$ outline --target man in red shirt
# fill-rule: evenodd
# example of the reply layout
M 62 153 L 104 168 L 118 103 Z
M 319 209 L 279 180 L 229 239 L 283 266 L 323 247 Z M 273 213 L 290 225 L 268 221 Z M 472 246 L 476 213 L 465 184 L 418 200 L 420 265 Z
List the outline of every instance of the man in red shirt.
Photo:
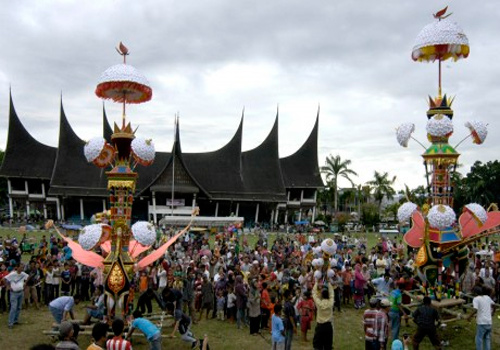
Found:
M 268 327 L 268 323 L 270 315 L 271 300 L 270 297 L 269 293 L 267 289 L 267 283 L 263 281 L 262 285 L 261 300 L 261 312 L 262 316 L 261 323 L 261 328 L 263 329 L 267 329 Z
M 130 342 L 122 337 L 122 335 L 124 328 L 124 321 L 120 319 L 115 319 L 112 324 L 112 328 L 114 335 L 114 337 L 106 342 L 106 350 L 132 350 L 132 346 Z

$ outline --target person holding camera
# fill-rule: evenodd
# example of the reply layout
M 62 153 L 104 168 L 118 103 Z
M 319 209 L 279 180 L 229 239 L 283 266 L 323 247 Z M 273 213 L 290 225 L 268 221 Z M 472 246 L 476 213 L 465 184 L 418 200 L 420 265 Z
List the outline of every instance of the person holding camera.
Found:
M 439 315 L 436 309 L 431 306 L 431 301 L 430 297 L 426 296 L 423 299 L 423 303 L 413 314 L 413 318 L 418 327 L 416 332 L 413 337 L 413 350 L 419 350 L 419 345 L 426 335 L 436 349 L 441 349 L 441 344 L 437 332 L 436 324 L 440 324 Z

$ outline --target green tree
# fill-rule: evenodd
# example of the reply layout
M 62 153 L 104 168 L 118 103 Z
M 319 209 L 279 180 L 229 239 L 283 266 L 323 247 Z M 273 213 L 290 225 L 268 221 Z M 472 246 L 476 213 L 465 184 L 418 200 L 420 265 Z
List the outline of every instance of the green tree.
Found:
M 361 217 L 360 219 L 362 224 L 366 227 L 367 231 L 368 231 L 370 227 L 377 225 L 380 223 L 380 219 L 379 208 L 376 204 L 372 203 L 364 203 L 361 207 Z
M 334 156 L 330 155 L 326 158 L 325 166 L 321 166 L 321 172 L 326 175 L 326 180 L 331 182 L 333 190 L 334 200 L 334 209 L 336 213 L 338 210 L 338 182 L 340 176 L 348 180 L 354 188 L 354 183 L 350 177 L 359 175 L 355 171 L 349 168 L 351 164 L 351 160 L 342 160 L 339 155 Z
M 498 203 L 500 199 L 500 162 L 496 160 L 494 161 L 490 161 L 484 164 L 479 161 L 475 162 L 470 171 L 462 181 L 462 190 L 464 195 L 465 203 L 476 202 L 486 207 L 493 203 Z
M 374 175 L 374 179 L 366 183 L 373 187 L 374 193 L 373 193 L 375 201 L 378 203 L 378 208 L 380 209 L 383 198 L 385 197 L 390 200 L 393 199 L 396 193 L 392 186 L 396 180 L 396 176 L 389 180 L 389 175 L 387 172 L 381 173 L 375 170 Z
M 400 200 L 400 204 L 404 203 L 405 202 L 410 201 L 416 204 L 421 207 L 426 203 L 427 199 L 428 193 L 424 186 L 421 185 L 414 189 L 410 189 L 405 183 L 405 189 L 398 192 L 403 196 Z

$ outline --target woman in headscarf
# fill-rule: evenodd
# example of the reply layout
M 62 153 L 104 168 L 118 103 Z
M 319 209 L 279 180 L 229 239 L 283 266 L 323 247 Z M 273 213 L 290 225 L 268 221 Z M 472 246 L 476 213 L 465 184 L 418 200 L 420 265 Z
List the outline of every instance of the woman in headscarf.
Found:
M 361 264 L 357 263 L 355 266 L 354 281 L 354 289 L 355 289 L 353 298 L 354 300 L 354 307 L 357 309 L 364 307 L 364 288 L 367 282 L 367 281 L 363 275 L 361 269 Z
M 248 296 L 248 303 L 247 301 L 250 327 L 250 334 L 253 335 L 259 334 L 260 330 L 260 316 L 261 312 L 260 305 L 260 292 L 258 289 L 257 281 L 253 278 L 250 282 L 250 288 Z
M 238 328 L 241 328 L 242 324 L 246 324 L 246 319 L 245 314 L 248 295 L 247 289 L 243 282 L 243 278 L 241 275 L 237 275 L 235 281 L 236 306 L 237 310 L 237 324 Z

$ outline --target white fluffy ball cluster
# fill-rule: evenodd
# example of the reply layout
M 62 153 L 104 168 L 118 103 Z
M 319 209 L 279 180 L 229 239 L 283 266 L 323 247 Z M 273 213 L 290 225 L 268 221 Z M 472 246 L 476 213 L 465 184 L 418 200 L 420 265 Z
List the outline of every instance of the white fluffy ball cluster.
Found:
M 411 202 L 406 202 L 400 206 L 397 213 L 398 221 L 402 223 L 408 221 L 411 217 L 413 213 L 417 210 L 417 206 L 415 203 Z
M 407 147 L 412 134 L 415 130 L 415 125 L 412 123 L 403 123 L 397 128 L 396 132 L 397 140 L 400 145 L 404 147 Z
M 333 270 L 331 269 L 330 268 L 327 272 L 327 276 L 329 279 L 333 278 L 335 274 Z
M 317 280 L 321 279 L 322 275 L 322 272 L 320 270 L 316 270 L 314 273 L 314 278 Z
M 92 162 L 96 159 L 98 158 L 104 147 L 105 143 L 105 142 L 104 138 L 100 137 L 95 137 L 90 140 L 85 144 L 84 149 L 84 154 L 88 162 Z
M 321 255 L 321 246 L 316 246 L 318 247 L 313 247 L 312 249 L 314 254 L 319 255 Z
M 473 137 L 474 143 L 478 144 L 482 144 L 485 140 L 487 136 L 488 132 L 487 128 L 487 124 L 484 123 L 480 121 L 472 121 L 470 122 L 466 122 L 465 125 L 473 134 Z
M 140 138 L 136 138 L 131 142 L 131 147 L 133 152 L 137 157 L 143 161 L 148 163 L 153 161 L 155 157 L 155 149 L 154 144 L 151 140 L 147 140 Z
M 93 249 L 99 242 L 101 238 L 102 234 L 102 224 L 91 224 L 93 225 L 88 225 L 83 228 L 79 236 L 78 241 L 80 245 L 83 249 L 88 251 Z
M 145 246 L 150 246 L 154 244 L 156 240 L 156 233 L 153 225 L 148 222 L 144 221 L 138 221 L 131 227 L 132 233 L 135 239 L 141 244 Z
M 483 224 L 487 221 L 488 217 L 486 210 L 480 205 L 476 203 L 470 203 L 465 206 L 479 221 Z
M 440 205 L 434 205 L 429 211 L 427 217 L 429 221 L 430 226 L 441 230 L 451 226 L 456 222 L 456 215 L 452 208 L 447 205 L 438 204 Z
M 330 238 L 326 238 L 328 239 L 323 240 L 321 244 L 321 247 L 322 251 L 330 255 L 332 255 L 336 252 L 337 248 L 337 246 L 335 242 Z
M 426 129 L 428 134 L 435 137 L 442 137 L 453 133 L 453 124 L 451 120 L 446 116 L 439 114 L 429 119 L 427 123 Z

